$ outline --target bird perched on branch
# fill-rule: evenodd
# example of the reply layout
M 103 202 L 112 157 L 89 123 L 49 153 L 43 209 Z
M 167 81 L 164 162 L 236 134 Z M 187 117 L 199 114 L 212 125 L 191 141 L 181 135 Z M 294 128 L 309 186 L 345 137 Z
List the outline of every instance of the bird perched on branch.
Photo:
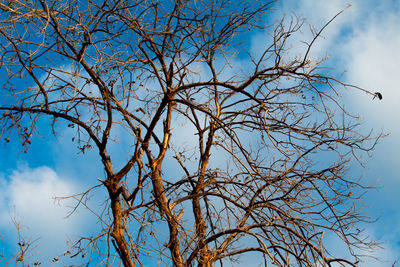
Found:
M 380 100 L 382 100 L 382 98 L 383 98 L 381 93 L 379 92 L 375 92 L 373 99 L 377 98 L 376 97 Z

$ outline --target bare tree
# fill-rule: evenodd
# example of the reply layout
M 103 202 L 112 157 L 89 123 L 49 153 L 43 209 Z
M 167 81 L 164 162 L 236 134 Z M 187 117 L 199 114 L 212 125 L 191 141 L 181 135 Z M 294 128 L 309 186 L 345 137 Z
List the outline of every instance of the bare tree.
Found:
M 154 258 L 159 264 L 172 264 L 176 266 L 213 266 L 236 261 L 246 254 L 257 255 L 268 265 L 285 266 L 308 266 L 329 265 L 333 263 L 356 265 L 360 250 L 373 248 L 376 244 L 365 239 L 357 227 L 369 219 L 362 214 L 360 198 L 367 188 L 356 178 L 348 175 L 349 162 L 373 148 L 378 138 L 361 132 L 358 118 L 345 111 L 341 99 L 341 90 L 356 90 L 376 94 L 340 81 L 334 72 L 327 72 L 324 59 L 316 60 L 310 56 L 314 44 L 330 21 L 309 41 L 300 55 L 291 56 L 288 44 L 291 35 L 303 27 L 304 21 L 293 19 L 287 23 L 283 20 L 270 25 L 263 25 L 266 16 L 270 16 L 273 1 L 192 1 L 178 0 L 172 1 L 120 0 L 112 1 L 70 0 L 14 0 L 1 4 L 0 26 L 1 46 L 1 137 L 7 141 L 17 133 L 23 146 L 28 149 L 31 137 L 40 131 L 39 118 L 50 118 L 55 135 L 67 126 L 74 130 L 72 141 L 82 153 L 91 149 L 98 151 L 100 168 L 105 170 L 104 178 L 98 179 L 108 192 L 105 210 L 98 218 L 103 227 L 97 237 L 82 238 L 70 244 L 68 256 L 91 254 L 90 259 L 108 265 L 119 262 L 126 266 L 142 265 L 144 259 Z M 269 34 L 270 43 L 263 44 L 263 51 L 256 53 L 248 49 L 247 34 L 253 30 L 262 30 Z M 352 257 L 337 255 L 326 244 L 324 234 L 332 234 L 340 238 Z M 83 205 L 89 191 L 74 197 Z M 110 153 L 112 146 L 120 147 L 117 153 Z
M 17 232 L 17 245 L 18 249 L 17 252 L 9 257 L 7 257 L 7 253 L 5 251 L 6 246 L 5 245 L 5 240 L 4 236 L 0 233 L 1 244 L 0 263 L 4 266 L 10 266 L 14 260 L 16 267 L 19 263 L 22 266 L 39 266 L 42 264 L 38 261 L 32 261 L 32 257 L 36 256 L 35 253 L 38 245 L 37 244 L 39 239 L 32 240 L 31 238 L 26 238 L 23 234 L 23 228 L 26 228 L 26 226 L 22 225 L 19 219 L 15 213 L 11 219 Z

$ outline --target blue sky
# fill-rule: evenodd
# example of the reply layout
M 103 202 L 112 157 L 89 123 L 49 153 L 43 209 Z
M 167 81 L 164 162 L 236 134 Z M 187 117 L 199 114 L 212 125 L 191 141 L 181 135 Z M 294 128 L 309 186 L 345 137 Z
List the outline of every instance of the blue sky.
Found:
M 371 96 L 360 92 L 349 92 L 343 96 L 347 109 L 361 116 L 366 131 L 373 127 L 377 132 L 383 131 L 391 134 L 382 140 L 371 156 L 364 159 L 368 164 L 362 169 L 357 162 L 353 162 L 353 173 L 362 173 L 366 183 L 376 182 L 382 188 L 377 191 L 369 192 L 365 197 L 369 215 L 381 217 L 376 223 L 365 226 L 367 232 L 374 238 L 381 242 L 383 249 L 370 255 L 387 260 L 381 264 L 371 259 L 360 266 L 388 266 L 400 257 L 400 210 L 397 205 L 400 201 L 400 177 L 398 170 L 400 162 L 400 76 L 397 71 L 400 60 L 400 1 L 384 0 L 380 1 L 366 0 L 351 1 L 335 0 L 326 1 L 310 0 L 287 1 L 277 4 L 273 20 L 278 20 L 285 12 L 289 17 L 295 13 L 306 18 L 308 22 L 319 29 L 332 17 L 349 4 L 353 4 L 329 26 L 312 51 L 314 57 L 330 56 L 328 64 L 343 74 L 343 80 L 372 91 L 380 91 L 383 95 L 383 101 L 373 101 Z M 50 255 L 58 255 L 63 253 L 65 249 L 64 243 L 66 239 L 91 231 L 95 224 L 95 216 L 83 210 L 66 219 L 71 203 L 54 201 L 54 196 L 64 196 L 77 193 L 97 183 L 95 178 L 104 176 L 96 152 L 89 152 L 84 155 L 78 154 L 74 146 L 64 141 L 72 135 L 67 129 L 61 129 L 59 139 L 55 138 L 51 135 L 33 138 L 29 153 L 21 153 L 21 147 L 15 139 L 8 143 L 0 142 L 0 231 L 6 238 L 6 251 L 16 250 L 16 232 L 11 220 L 15 216 L 24 225 L 23 232 L 33 240 L 39 238 L 35 256 L 44 260 Z M 300 42 L 311 40 L 311 34 L 305 26 L 301 33 L 293 38 L 293 54 L 301 53 L 302 49 Z M 252 52 L 261 49 L 267 38 L 265 33 L 258 32 L 250 35 Z M 93 194 L 100 204 L 104 199 L 104 191 L 98 188 Z M 92 201 L 93 209 L 98 211 L 99 205 Z M 340 250 L 333 240 L 330 245 Z M 48 127 L 45 120 L 42 127 Z M 48 266 L 52 265 L 47 258 Z

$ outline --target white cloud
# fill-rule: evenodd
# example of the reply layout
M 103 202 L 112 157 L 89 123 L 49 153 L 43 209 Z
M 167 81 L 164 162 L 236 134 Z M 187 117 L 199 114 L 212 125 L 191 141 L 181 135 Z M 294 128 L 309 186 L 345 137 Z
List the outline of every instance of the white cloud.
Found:
M 66 240 L 76 235 L 81 233 L 88 228 L 79 224 L 88 219 L 84 213 L 77 216 L 66 217 L 71 208 L 67 205 L 73 205 L 72 201 L 66 201 L 56 202 L 53 197 L 60 196 L 67 196 L 77 193 L 77 187 L 73 183 L 66 179 L 57 175 L 53 170 L 47 167 L 39 167 L 32 170 L 25 165 L 16 170 L 9 175 L 3 175 L 0 179 L 0 231 L 5 237 L 7 246 L 12 250 L 16 251 L 17 232 L 12 222 L 13 217 L 23 226 L 21 230 L 26 239 L 34 240 L 40 238 L 37 242 L 38 248 L 33 252 L 36 254 L 33 258 L 39 258 L 43 263 L 64 252 L 66 248 Z
M 325 28 L 319 38 L 313 43 L 312 48 L 309 53 L 310 58 L 319 59 L 328 56 L 337 44 L 337 38 L 345 31 L 349 31 L 349 27 L 353 24 L 359 13 L 359 8 L 352 6 L 346 9 L 351 3 L 345 0 L 327 1 L 304 0 L 300 1 L 287 0 L 279 2 L 276 7 L 276 12 L 273 13 L 273 19 L 268 24 L 272 22 L 278 23 L 285 16 L 285 30 L 288 30 L 288 25 L 297 23 L 303 24 L 299 31 L 292 34 L 287 40 L 287 48 L 291 48 L 288 54 L 291 57 L 303 57 L 307 49 L 307 44 L 310 44 L 316 33 L 320 31 L 325 24 L 340 12 L 344 10 L 344 12 L 334 19 L 332 23 Z M 265 33 L 258 34 L 252 37 L 252 53 L 261 54 L 265 48 L 265 44 L 269 44 L 273 40 L 267 34 L 271 32 L 268 28 Z
M 400 180 L 397 175 L 399 160 L 398 152 L 400 148 L 400 124 L 397 119 L 400 109 L 400 77 L 398 73 L 398 64 L 400 60 L 400 37 L 398 33 L 400 26 L 399 1 L 360 1 L 352 1 L 352 6 L 327 28 L 335 33 L 333 34 L 327 33 L 324 41 L 325 49 L 333 54 L 334 63 L 340 63 L 335 67 L 339 71 L 347 70 L 344 78 L 350 83 L 374 92 L 379 90 L 383 95 L 383 100 L 372 100 L 372 96 L 358 92 L 354 92 L 346 96 L 347 108 L 356 114 L 360 115 L 365 122 L 365 129 L 373 128 L 377 131 L 382 130 L 393 133 L 388 138 L 384 139 L 374 152 L 375 157 L 369 161 L 366 179 L 370 181 L 381 177 L 379 185 L 386 187 L 379 192 L 373 192 L 365 199 L 372 208 L 368 213 L 381 215 L 380 219 L 374 224 L 375 230 L 371 236 L 382 242 L 388 241 L 382 244 L 384 249 L 368 254 L 388 261 L 380 263 L 368 258 L 361 266 L 390 266 L 399 255 L 397 242 L 399 234 L 394 226 L 398 225 L 400 220 L 400 214 L 394 205 L 400 201 L 398 193 Z M 302 8 L 304 15 L 317 25 L 333 9 L 345 4 L 343 0 L 331 1 L 317 1 L 305 0 L 298 3 Z
M 367 212 L 373 216 L 377 215 L 381 217 L 375 224 L 376 230 L 373 236 L 381 242 L 388 242 L 383 244 L 384 249 L 368 254 L 390 261 L 381 263 L 371 260 L 366 260 L 361 266 L 390 266 L 399 254 L 398 232 L 396 227 L 400 222 L 400 213 L 398 209 L 400 180 L 398 176 L 398 171 L 400 143 L 400 124 L 398 118 L 400 111 L 400 78 L 398 67 L 400 60 L 400 36 L 398 32 L 400 25 L 400 2 L 388 0 L 380 1 L 363 0 L 347 1 L 342 0 L 324 1 L 309 0 L 293 1 L 282 1 L 280 12 L 289 14 L 293 12 L 304 17 L 318 29 L 338 12 L 349 4 L 353 5 L 333 21 L 322 34 L 323 38 L 317 42 L 312 51 L 312 55 L 320 57 L 328 53 L 332 56 L 327 65 L 335 67 L 338 72 L 346 71 L 344 78 L 347 82 L 374 92 L 380 91 L 383 95 L 383 100 L 372 99 L 372 95 L 367 95 L 361 92 L 353 92 L 345 96 L 346 106 L 348 110 L 361 116 L 366 132 L 373 127 L 378 133 L 381 129 L 392 134 L 384 139 L 374 152 L 374 156 L 369 162 L 365 177 L 367 181 L 373 181 L 380 177 L 379 186 L 386 187 L 378 192 L 372 192 L 365 197 L 367 204 L 373 207 Z M 305 46 L 295 44 L 300 41 L 309 41 L 311 37 L 310 33 L 305 30 L 298 35 L 294 35 L 292 56 L 300 53 Z M 264 44 L 258 40 L 255 45 Z M 341 248 L 339 242 L 336 249 Z
M 398 62 L 400 62 L 400 36 L 398 32 L 400 25 L 400 6 L 399 2 L 387 0 L 378 2 L 369 0 L 357 0 L 353 1 L 339 0 L 327 1 L 304 0 L 300 1 L 284 1 L 281 8 L 286 13 L 294 12 L 306 18 L 317 30 L 336 14 L 351 3 L 351 7 L 347 9 L 330 24 L 324 31 L 321 38 L 312 49 L 313 55 L 320 57 L 327 53 L 332 54 L 333 63 L 340 63 L 336 66 L 337 72 L 347 71 L 345 77 L 346 81 L 374 92 L 378 91 L 382 93 L 384 98 L 383 104 L 379 101 L 369 101 L 363 96 L 351 95 L 351 102 L 358 106 L 350 108 L 358 111 L 357 113 L 376 120 L 373 125 L 379 125 L 378 129 L 383 127 L 386 129 L 400 131 L 400 127 L 393 125 L 390 114 L 398 114 L 400 110 L 398 103 L 400 96 L 400 77 L 398 73 Z M 311 41 L 311 35 L 309 31 L 303 30 L 301 36 L 295 37 L 294 44 L 299 41 Z M 293 50 L 301 50 L 297 46 Z M 368 100 L 373 99 L 369 95 Z
M 369 118 L 375 118 L 375 123 L 391 130 L 400 131 L 399 126 L 393 123 L 393 118 L 389 114 L 399 114 L 400 110 L 398 103 L 400 99 L 400 77 L 398 73 L 398 64 L 400 61 L 400 37 L 398 33 L 400 26 L 400 14 L 389 14 L 385 16 L 385 20 L 374 23 L 378 18 L 371 18 L 372 22 L 357 29 L 354 35 L 343 48 L 346 55 L 348 68 L 347 77 L 351 83 L 355 83 L 367 89 L 379 91 L 383 94 L 383 101 L 374 101 L 372 109 L 369 102 L 366 106 L 364 99 L 356 98 L 354 99 L 357 104 L 363 111 L 367 113 Z

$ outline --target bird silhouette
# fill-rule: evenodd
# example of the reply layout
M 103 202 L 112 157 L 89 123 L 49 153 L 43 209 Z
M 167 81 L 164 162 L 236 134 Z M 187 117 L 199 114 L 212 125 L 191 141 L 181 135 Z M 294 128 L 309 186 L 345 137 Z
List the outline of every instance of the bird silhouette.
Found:
M 379 92 L 375 92 L 373 99 L 376 97 L 380 100 L 382 100 L 382 98 L 383 98 L 381 93 Z

